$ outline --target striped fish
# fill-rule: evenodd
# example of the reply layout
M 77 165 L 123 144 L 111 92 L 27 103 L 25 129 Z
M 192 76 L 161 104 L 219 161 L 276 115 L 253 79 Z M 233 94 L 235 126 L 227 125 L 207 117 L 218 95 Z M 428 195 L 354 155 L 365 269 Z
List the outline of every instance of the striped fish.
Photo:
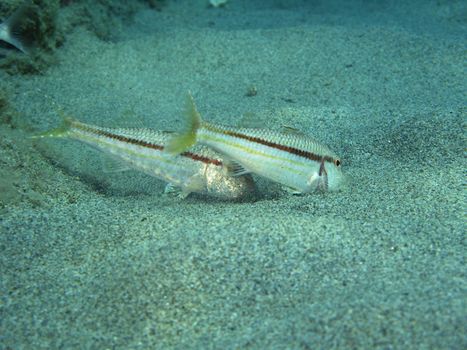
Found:
M 189 94 L 187 109 L 188 122 L 186 132 L 175 136 L 167 144 L 166 151 L 172 154 L 179 154 L 196 143 L 208 146 L 219 152 L 230 160 L 229 168 L 233 174 L 242 175 L 249 173 L 255 173 L 285 186 L 295 193 L 307 193 L 317 189 L 328 190 L 337 190 L 342 182 L 341 161 L 334 153 L 324 146 L 305 135 L 297 132 L 278 132 L 265 129 L 247 128 L 238 128 L 208 123 L 202 120 L 197 110 L 192 97 Z
M 108 128 L 86 124 L 65 116 L 62 126 L 36 135 L 34 138 L 52 137 L 71 138 L 85 143 L 122 161 L 129 166 L 169 183 L 166 189 L 171 191 L 175 188 L 181 188 L 180 196 L 184 197 L 193 192 L 204 194 L 223 199 L 239 199 L 252 194 L 255 190 L 254 182 L 250 176 L 236 177 L 229 176 L 222 159 L 217 153 L 206 147 L 198 146 L 186 151 L 175 157 L 164 152 L 165 145 L 172 133 L 143 128 Z

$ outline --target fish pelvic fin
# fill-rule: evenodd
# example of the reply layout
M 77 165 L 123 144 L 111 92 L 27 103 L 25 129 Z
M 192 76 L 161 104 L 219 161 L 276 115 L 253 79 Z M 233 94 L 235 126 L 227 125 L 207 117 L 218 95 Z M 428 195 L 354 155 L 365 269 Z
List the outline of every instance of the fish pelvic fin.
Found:
M 168 153 L 173 155 L 177 155 L 185 151 L 196 143 L 197 136 L 197 132 L 203 122 L 200 115 L 196 108 L 192 95 L 189 93 L 187 97 L 186 110 L 186 123 L 185 130 L 179 134 L 170 139 L 164 149 Z

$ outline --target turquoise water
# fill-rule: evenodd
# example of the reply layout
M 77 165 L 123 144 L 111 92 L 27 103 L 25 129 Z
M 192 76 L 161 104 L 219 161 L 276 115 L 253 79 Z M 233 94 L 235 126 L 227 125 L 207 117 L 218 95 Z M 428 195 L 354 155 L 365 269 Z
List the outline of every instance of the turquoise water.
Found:
M 64 43 L 54 53 L 55 62 L 41 74 L 11 75 L 0 69 L 0 82 L 9 106 L 1 108 L 0 141 L 0 348 L 9 349 L 221 349 L 466 349 L 465 202 L 465 60 L 466 6 L 462 1 L 377 2 L 373 1 L 229 1 L 224 8 L 210 8 L 205 1 L 165 1 L 159 12 L 142 3 L 131 9 L 121 1 L 120 11 L 82 2 L 62 3 L 58 16 L 74 26 L 64 31 Z M 183 125 L 184 100 L 188 90 L 192 93 L 205 120 L 238 126 L 246 122 L 272 129 L 289 126 L 300 130 L 332 148 L 342 159 L 346 183 L 340 192 L 293 196 L 276 184 L 255 175 L 259 196 L 242 202 L 226 202 L 194 194 L 183 200 L 163 194 L 165 183 L 136 172 L 102 172 L 102 155 L 71 140 L 33 140 L 28 136 L 59 124 L 58 108 L 82 121 L 107 126 L 141 126 L 178 131 Z M 1 60 L 10 59 L 13 48 L 3 48 Z M 86 5 L 94 13 L 83 19 L 82 7 Z

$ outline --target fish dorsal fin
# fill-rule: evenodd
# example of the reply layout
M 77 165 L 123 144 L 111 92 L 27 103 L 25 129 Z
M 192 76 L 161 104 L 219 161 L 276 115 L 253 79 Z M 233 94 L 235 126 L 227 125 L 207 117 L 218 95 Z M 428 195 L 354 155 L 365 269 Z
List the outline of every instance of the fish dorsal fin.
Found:
M 201 115 L 198 112 L 191 93 L 188 93 L 186 104 L 186 116 L 187 118 L 185 128 L 181 133 L 177 134 L 177 136 L 172 138 L 167 144 L 165 148 L 165 151 L 173 155 L 177 155 L 185 151 L 196 143 L 197 132 L 202 123 Z
M 304 136 L 305 134 L 304 132 L 296 128 L 292 127 L 288 125 L 282 125 L 281 130 L 284 134 L 297 135 Z
M 128 128 L 132 129 L 137 128 L 147 128 L 144 121 L 142 117 L 137 114 L 134 110 L 134 105 L 132 105 L 127 108 L 115 118 L 112 118 L 112 125 L 121 128 Z
M 255 129 L 264 128 L 264 122 L 261 121 L 255 113 L 251 112 L 244 112 L 238 122 L 236 124 L 237 127 L 242 128 L 250 128 Z

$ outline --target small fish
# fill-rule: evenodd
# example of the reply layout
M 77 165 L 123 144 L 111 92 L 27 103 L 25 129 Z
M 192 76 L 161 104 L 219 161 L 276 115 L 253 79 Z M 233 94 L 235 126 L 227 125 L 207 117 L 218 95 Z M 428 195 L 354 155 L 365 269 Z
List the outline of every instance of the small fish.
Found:
M 0 24 L 0 40 L 8 43 L 24 53 L 28 54 L 31 43 L 29 39 L 22 35 L 25 27 L 27 26 L 28 22 L 34 14 L 34 9 L 32 5 L 28 3 L 25 3 L 16 10 L 10 17 Z
M 209 4 L 213 7 L 218 8 L 216 7 L 221 7 L 225 5 L 226 5 L 228 0 L 209 0 Z
M 193 192 L 205 194 L 222 199 L 242 199 L 255 193 L 255 184 L 250 176 L 232 177 L 228 175 L 221 157 L 215 152 L 205 147 L 195 147 L 174 157 L 164 152 L 165 145 L 173 133 L 144 128 L 108 128 L 86 124 L 65 116 L 63 126 L 35 135 L 34 138 L 55 137 L 74 139 L 85 143 L 118 159 L 131 167 L 168 182 L 166 190 L 172 192 L 175 187 L 182 189 L 179 195 L 183 198 Z
M 256 128 L 238 128 L 214 124 L 203 121 L 195 106 L 192 96 L 189 95 L 187 108 L 188 122 L 187 129 L 184 133 L 174 136 L 167 144 L 166 151 L 172 154 L 179 154 L 196 143 L 208 146 L 220 153 L 230 160 L 230 167 L 232 175 L 242 175 L 250 173 L 255 173 L 285 186 L 294 193 L 307 193 L 317 189 L 328 190 L 337 190 L 342 182 L 341 161 L 333 152 L 308 136 L 297 132 L 280 132 Z

